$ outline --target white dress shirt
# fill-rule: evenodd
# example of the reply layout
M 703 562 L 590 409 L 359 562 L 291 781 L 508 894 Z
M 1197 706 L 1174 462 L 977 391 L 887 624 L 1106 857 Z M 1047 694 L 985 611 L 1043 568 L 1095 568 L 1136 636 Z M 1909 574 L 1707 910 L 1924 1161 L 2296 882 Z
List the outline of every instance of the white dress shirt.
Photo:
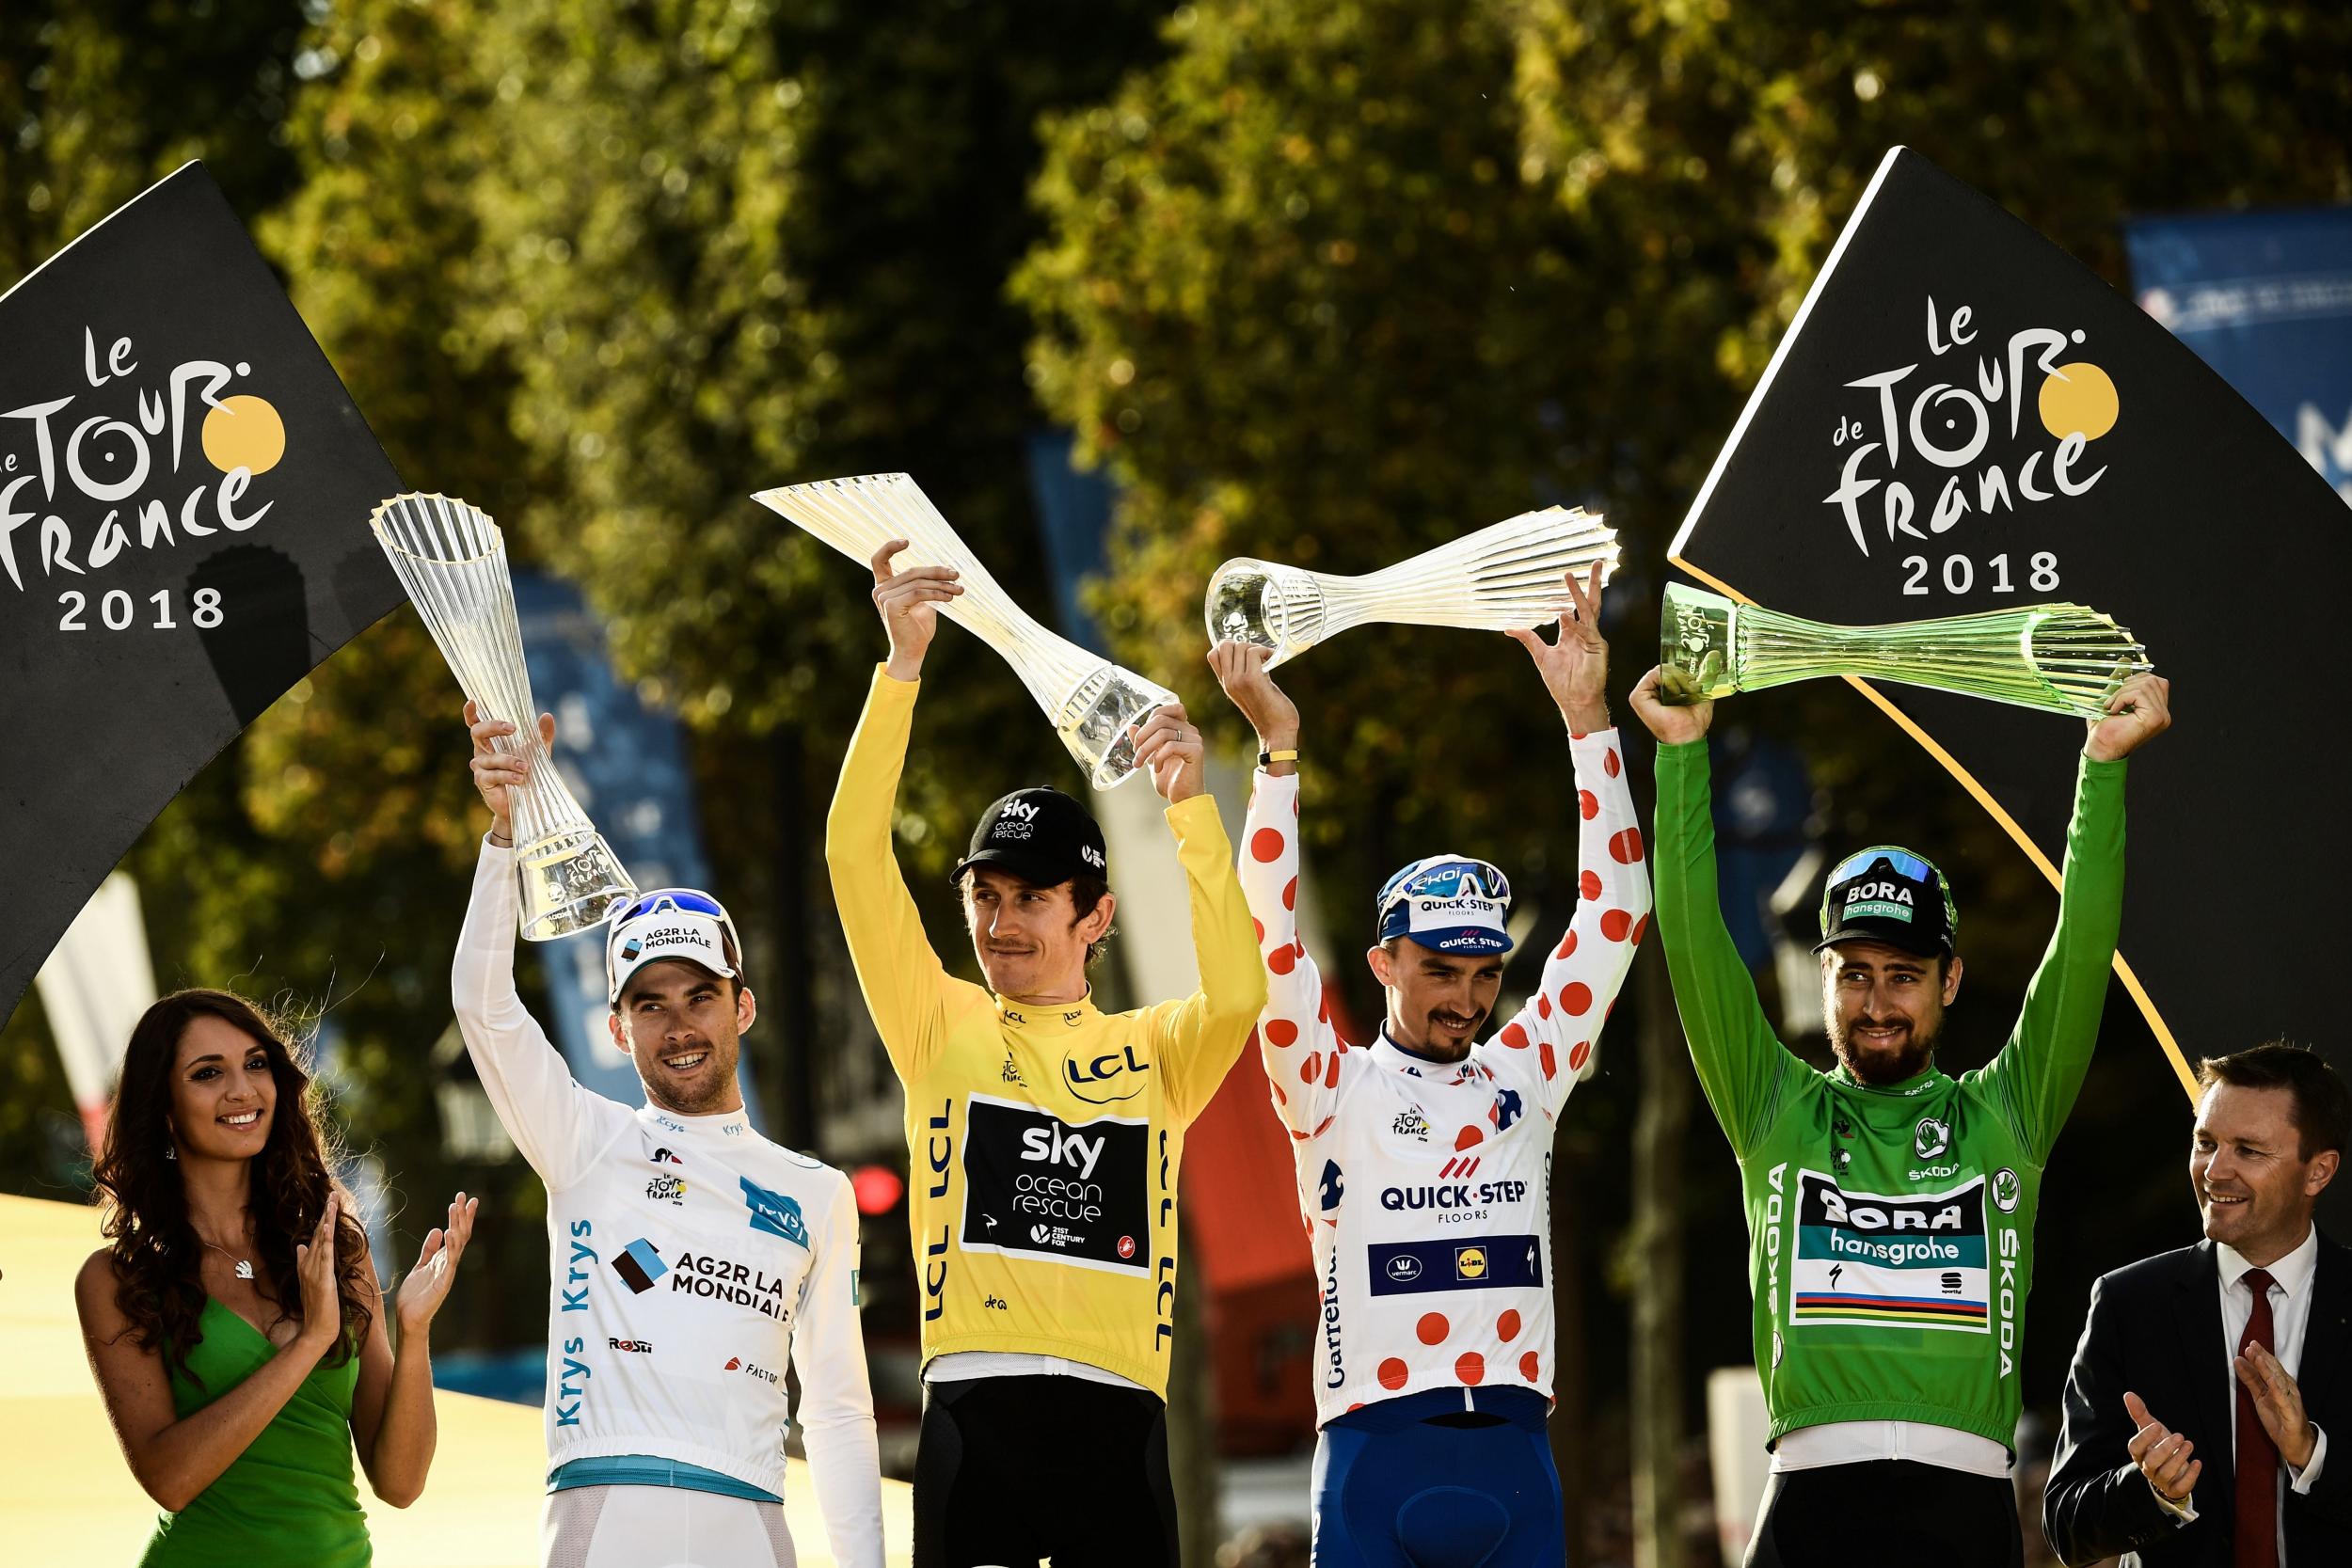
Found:
M 2272 1279 L 2268 1291 L 2273 1320 L 2273 1354 L 2290 1377 L 2297 1376 L 2312 1295 L 2318 1252 L 2318 1234 L 2314 1225 L 2297 1246 L 2267 1266 Z M 2233 1359 L 2253 1312 L 2252 1292 L 2244 1276 L 2255 1266 L 2233 1247 L 2217 1243 L 2217 1282 L 2224 1336 L 2225 1365 Z M 2327 1453 L 2327 1436 L 2323 1429 L 2318 1433 L 2310 1461 L 2298 1470 L 2289 1464 L 2280 1484 L 2307 1495 L 2319 1477 Z M 2157 1492 L 2157 1497 L 2184 1525 L 2199 1517 L 2191 1497 L 2177 1503 Z M 2234 1461 L 2238 1384 L 2233 1370 L 2231 1375 L 2231 1453 Z M 2280 1568 L 2289 1568 L 2280 1507 L 2278 1559 Z

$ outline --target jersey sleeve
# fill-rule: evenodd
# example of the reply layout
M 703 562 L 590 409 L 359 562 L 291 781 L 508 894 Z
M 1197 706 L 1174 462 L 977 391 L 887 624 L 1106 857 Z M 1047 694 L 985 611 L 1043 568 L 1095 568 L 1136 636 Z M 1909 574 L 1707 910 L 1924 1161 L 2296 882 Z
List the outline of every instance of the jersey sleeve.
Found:
M 1596 1069 L 1599 1034 L 1648 925 L 1651 893 L 1645 847 L 1636 817 L 1614 728 L 1570 738 L 1579 813 L 1579 899 L 1567 930 L 1548 954 L 1536 991 L 1495 1037 L 1504 1051 L 1486 1050 L 1483 1059 L 1502 1068 L 1532 1062 L 1534 1071 L 1519 1074 L 1534 1081 L 1546 1115 L 1556 1120 L 1570 1092 Z
M 791 1354 L 803 1394 L 797 1416 L 834 1561 L 845 1568 L 882 1568 L 884 1560 L 877 1433 L 860 1323 L 858 1292 L 859 1249 L 858 1215 L 849 1180 L 834 1172 L 836 1186 L 810 1269 L 803 1281 Z
M 1678 1013 L 1702 1088 L 1736 1155 L 1744 1158 L 1759 1140 L 1775 1112 L 1789 1070 L 1796 1063 L 1771 1027 L 1721 912 L 1711 814 L 1710 769 L 1704 739 L 1657 747 L 1657 804 L 1653 863 L 1657 921 Z
M 1277 1113 L 1295 1140 L 1318 1135 L 1334 1115 L 1347 1053 L 1329 1020 L 1318 969 L 1298 936 L 1295 909 L 1300 863 L 1298 775 L 1277 777 L 1262 770 L 1256 774 L 1239 863 L 1239 879 L 1254 926 L 1258 961 L 1265 974 L 1266 998 L 1256 1027 L 1261 1056 Z
M 1168 1076 L 1171 1108 L 1188 1120 L 1205 1107 L 1238 1056 L 1266 997 L 1266 981 L 1251 932 L 1251 917 L 1232 865 L 1232 852 L 1213 799 L 1205 792 L 1167 808 L 1188 888 L 1193 942 L 1201 985 L 1191 996 L 1150 1009 L 1157 1058 Z
M 892 839 L 892 818 L 920 682 L 898 681 L 877 666 L 866 704 L 850 743 L 826 824 L 825 853 L 836 908 L 862 993 L 892 1065 L 903 1082 L 913 1083 L 927 1072 L 945 1040 L 945 969 L 927 941 L 916 906 L 899 873 Z
M 460 1031 L 493 1108 L 521 1153 L 551 1192 L 562 1192 L 588 1174 L 605 1147 L 632 1118 L 628 1109 L 582 1086 L 573 1078 L 564 1058 L 522 1004 L 514 980 L 514 953 L 518 916 L 515 851 L 485 841 L 452 970 L 453 1003 Z
M 2085 1077 L 2096 1041 L 2120 928 L 2124 865 L 2124 760 L 2099 762 L 2086 756 L 2080 762 L 2073 814 L 2069 824 L 2058 924 L 2048 947 L 2026 990 L 2024 1006 L 2010 1038 L 1980 1073 L 1980 1080 L 2037 1159 L 2046 1159 Z

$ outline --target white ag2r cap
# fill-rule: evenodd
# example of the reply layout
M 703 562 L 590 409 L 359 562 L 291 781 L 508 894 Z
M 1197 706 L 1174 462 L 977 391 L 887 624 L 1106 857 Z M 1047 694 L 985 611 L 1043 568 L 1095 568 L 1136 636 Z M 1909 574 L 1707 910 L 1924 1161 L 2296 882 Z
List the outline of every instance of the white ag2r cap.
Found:
M 687 888 L 663 888 L 645 893 L 616 910 L 609 919 L 605 948 L 610 1002 L 616 1002 L 629 976 L 644 964 L 671 959 L 688 960 L 721 977 L 741 979 L 732 958 L 742 950 L 731 919 L 720 902 L 705 892 Z

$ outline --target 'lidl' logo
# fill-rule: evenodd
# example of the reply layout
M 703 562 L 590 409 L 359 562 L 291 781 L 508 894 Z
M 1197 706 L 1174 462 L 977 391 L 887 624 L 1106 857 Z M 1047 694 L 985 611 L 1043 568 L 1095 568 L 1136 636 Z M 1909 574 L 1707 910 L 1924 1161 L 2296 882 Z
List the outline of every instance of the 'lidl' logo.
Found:
M 1486 1276 L 1488 1267 L 1486 1252 L 1484 1246 L 1459 1246 L 1455 1251 L 1456 1277 L 1465 1280 L 1480 1280 Z
M 803 1216 L 796 1199 L 769 1191 L 745 1178 L 738 1178 L 749 1211 L 749 1225 L 753 1229 L 774 1235 L 805 1248 L 809 1245 Z

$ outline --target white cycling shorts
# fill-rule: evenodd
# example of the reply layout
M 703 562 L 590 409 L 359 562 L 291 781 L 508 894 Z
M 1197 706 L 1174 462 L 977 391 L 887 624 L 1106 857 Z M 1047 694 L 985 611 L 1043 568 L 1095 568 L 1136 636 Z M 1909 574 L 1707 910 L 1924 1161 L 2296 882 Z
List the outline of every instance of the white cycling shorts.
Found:
M 797 1560 L 781 1504 L 667 1486 L 597 1485 L 571 1488 L 548 1494 L 543 1519 L 542 1556 L 546 1568 L 796 1568 Z

